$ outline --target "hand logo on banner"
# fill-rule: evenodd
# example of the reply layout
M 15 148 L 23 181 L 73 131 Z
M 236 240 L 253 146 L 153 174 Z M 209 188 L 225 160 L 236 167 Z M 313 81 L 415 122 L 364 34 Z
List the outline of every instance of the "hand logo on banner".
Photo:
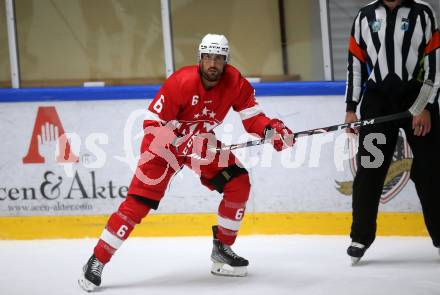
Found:
M 45 160 L 49 166 L 57 164 L 62 165 L 67 177 L 73 177 L 74 173 L 74 162 L 68 161 L 60 161 L 60 149 L 64 151 L 66 150 L 68 143 L 69 145 L 69 149 L 75 149 L 75 154 L 79 154 L 79 149 L 80 141 L 79 136 L 73 133 L 63 133 L 62 136 L 59 136 L 59 131 L 58 127 L 47 122 L 41 126 L 41 134 L 37 135 L 38 143 L 38 148 L 39 152 Z M 68 136 L 70 137 L 70 141 L 68 140 Z
M 40 153 L 49 164 L 54 164 L 59 154 L 59 144 L 58 146 L 59 134 L 58 127 L 55 126 L 46 122 L 47 123 L 41 126 L 41 135 L 37 135 L 38 141 L 38 149 Z

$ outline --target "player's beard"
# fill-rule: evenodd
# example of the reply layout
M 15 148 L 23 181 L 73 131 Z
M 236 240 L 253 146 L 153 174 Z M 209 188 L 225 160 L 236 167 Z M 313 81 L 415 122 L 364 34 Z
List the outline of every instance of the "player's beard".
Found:
M 219 69 L 214 67 L 211 67 L 206 70 L 202 69 L 201 73 L 202 73 L 203 78 L 210 82 L 215 82 L 219 80 L 223 71 Z

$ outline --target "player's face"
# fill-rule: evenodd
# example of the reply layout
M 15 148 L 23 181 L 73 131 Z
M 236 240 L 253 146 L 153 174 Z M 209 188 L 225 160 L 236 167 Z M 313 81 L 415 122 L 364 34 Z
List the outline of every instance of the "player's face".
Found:
M 215 82 L 219 80 L 224 69 L 226 63 L 225 58 L 225 56 L 216 54 L 202 54 L 201 62 L 201 73 L 204 79 L 205 79 L 210 82 Z

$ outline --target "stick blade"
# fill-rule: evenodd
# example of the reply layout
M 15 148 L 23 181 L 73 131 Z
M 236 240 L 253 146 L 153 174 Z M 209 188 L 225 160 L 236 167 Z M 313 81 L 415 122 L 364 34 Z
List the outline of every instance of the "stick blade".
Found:
M 427 104 L 433 88 L 433 82 L 429 80 L 426 80 L 423 84 L 421 88 L 418 96 L 413 104 L 408 111 L 412 114 L 410 115 L 416 116 L 421 114 L 425 108 Z

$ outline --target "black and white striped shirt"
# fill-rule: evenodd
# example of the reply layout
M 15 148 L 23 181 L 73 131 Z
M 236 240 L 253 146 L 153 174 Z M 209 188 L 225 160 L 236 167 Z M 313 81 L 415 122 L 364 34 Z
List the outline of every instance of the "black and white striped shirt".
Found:
M 379 86 L 391 72 L 397 75 L 403 83 L 415 79 L 434 81 L 434 88 L 428 103 L 432 105 L 438 98 L 438 91 L 440 79 L 440 35 L 435 14 L 428 3 L 421 1 L 403 0 L 400 6 L 391 11 L 380 1 L 375 1 L 360 9 L 353 23 L 349 44 L 349 50 L 346 95 L 347 111 L 354 111 L 361 98 L 363 90 L 367 81 L 372 81 Z

